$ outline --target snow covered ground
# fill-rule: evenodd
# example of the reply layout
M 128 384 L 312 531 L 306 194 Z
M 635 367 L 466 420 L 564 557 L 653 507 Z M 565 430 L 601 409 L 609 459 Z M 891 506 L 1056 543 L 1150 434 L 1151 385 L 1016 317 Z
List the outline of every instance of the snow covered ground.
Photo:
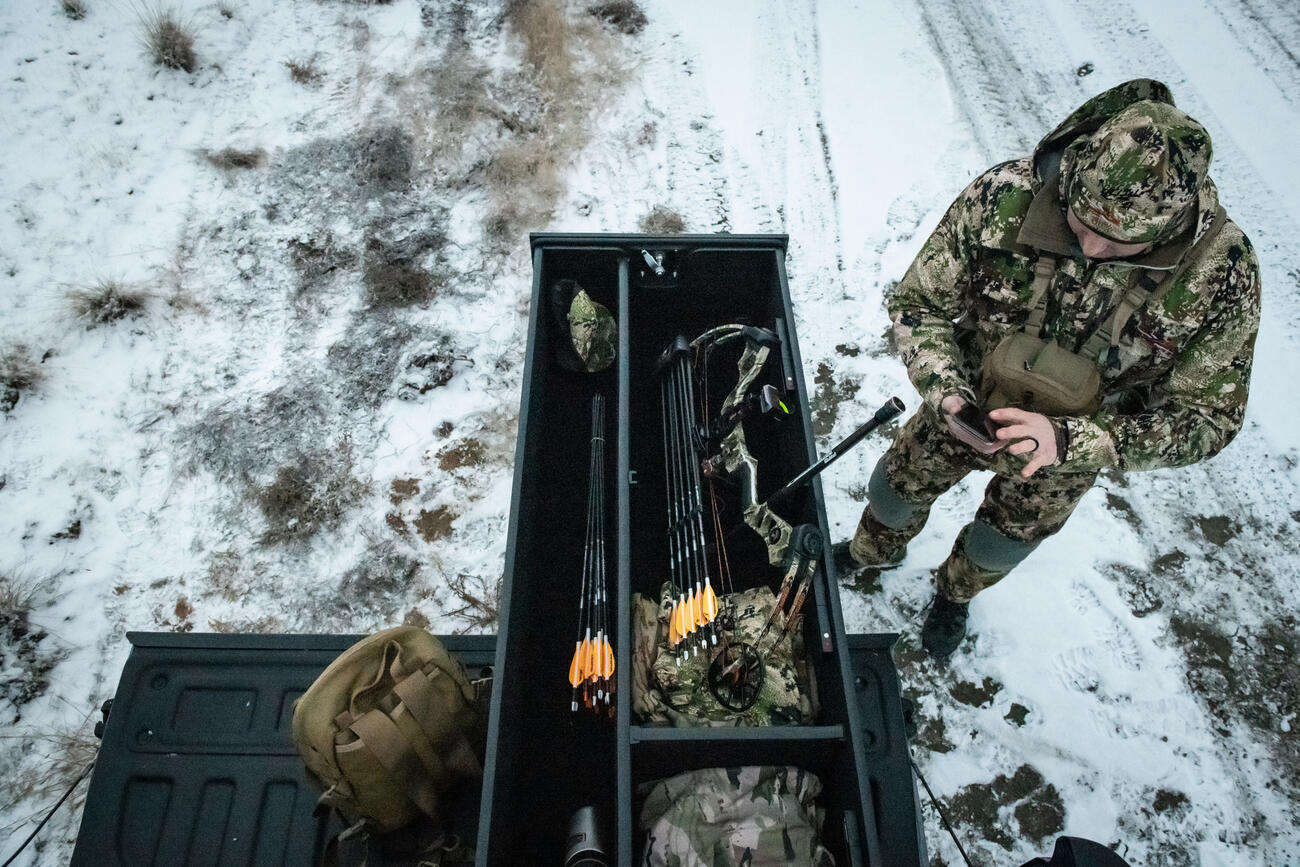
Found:
M 444 1 L 226 0 L 177 6 L 196 36 L 193 73 L 154 66 L 142 46 L 141 6 L 122 0 L 86 0 L 79 20 L 54 0 L 11 0 L 0 7 L 4 174 L 0 181 L 0 363 L 5 376 L 0 434 L 0 836 L 6 856 L 81 769 L 98 704 L 112 693 L 126 653 L 125 630 L 365 631 L 404 620 L 442 631 L 491 630 L 505 539 L 529 280 L 528 230 L 635 231 L 657 205 L 680 214 L 690 232 L 786 232 L 801 347 L 823 445 L 843 437 L 891 394 L 916 399 L 887 343 L 883 295 L 964 183 L 988 165 L 1023 153 L 1087 96 L 1130 77 L 1158 77 L 1213 134 L 1221 199 L 1260 252 L 1266 304 L 1246 429 L 1221 457 L 1189 469 L 1103 478 L 1064 531 L 973 606 L 972 639 L 949 666 L 937 666 L 917 651 L 915 633 L 933 569 L 973 511 L 985 479 L 974 477 L 942 499 L 904 565 L 875 586 L 840 589 L 851 630 L 901 632 L 899 667 L 919 718 L 916 758 L 980 864 L 1020 864 L 1064 832 L 1111 843 L 1134 864 L 1300 864 L 1300 679 L 1294 599 L 1300 594 L 1300 415 L 1288 384 L 1300 347 L 1300 161 L 1300 9 L 1286 0 L 893 0 L 645 0 L 646 27 L 624 34 L 572 4 L 565 19 L 546 18 L 547 5 Z M 875 437 L 837 464 L 822 481 L 833 528 L 847 536 L 857 519 L 867 474 L 886 443 Z M 76 807 L 64 811 L 19 864 L 65 864 L 78 825 Z M 936 864 L 960 860 L 927 808 L 927 835 Z

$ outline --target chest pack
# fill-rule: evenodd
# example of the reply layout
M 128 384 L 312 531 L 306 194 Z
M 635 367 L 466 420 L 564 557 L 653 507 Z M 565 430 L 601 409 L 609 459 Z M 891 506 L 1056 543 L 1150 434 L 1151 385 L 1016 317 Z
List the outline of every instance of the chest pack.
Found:
M 1006 335 L 984 360 L 981 381 L 983 408 L 1017 407 L 1050 416 L 1092 416 L 1101 406 L 1101 359 L 1116 357 L 1120 337 L 1131 318 L 1151 301 L 1159 301 L 1198 253 L 1218 234 L 1227 218 L 1222 206 L 1217 211 L 1212 224 L 1183 259 L 1183 263 L 1157 282 L 1142 274 L 1130 284 L 1117 306 L 1106 316 L 1076 354 L 1068 351 L 1052 340 L 1040 337 L 1047 306 L 1047 290 L 1056 267 L 1056 257 L 1041 253 L 1034 267 L 1030 314 L 1022 331 Z
M 419 628 L 403 626 L 376 633 L 353 645 L 328 666 L 294 705 L 292 738 L 310 773 L 324 789 L 317 806 L 336 809 L 352 826 L 345 834 L 361 832 L 384 834 L 404 827 L 423 815 L 439 828 L 447 818 L 442 798 L 461 781 L 482 779 L 482 764 L 475 746 L 481 726 L 474 688 L 463 669 L 436 638 Z

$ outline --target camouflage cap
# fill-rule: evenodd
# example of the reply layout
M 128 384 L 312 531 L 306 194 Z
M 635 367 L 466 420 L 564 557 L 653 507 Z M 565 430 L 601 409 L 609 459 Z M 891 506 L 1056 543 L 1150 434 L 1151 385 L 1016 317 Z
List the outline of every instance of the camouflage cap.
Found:
M 1146 100 L 1132 104 L 1107 121 L 1081 145 L 1067 195 L 1069 206 L 1079 221 L 1105 237 L 1123 243 L 1146 243 L 1173 236 L 1185 229 L 1194 213 L 1198 190 L 1207 175 L 1212 152 L 1210 135 L 1199 123 L 1171 104 Z
M 567 313 L 567 319 L 573 348 L 587 372 L 599 372 L 609 367 L 614 361 L 617 331 L 613 316 L 606 307 L 592 299 L 585 291 L 580 289 L 574 296 Z

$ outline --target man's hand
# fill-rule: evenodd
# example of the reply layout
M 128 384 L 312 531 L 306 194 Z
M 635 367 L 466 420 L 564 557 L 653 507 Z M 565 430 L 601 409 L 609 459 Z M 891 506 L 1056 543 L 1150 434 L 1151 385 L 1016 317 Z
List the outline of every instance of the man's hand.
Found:
M 1056 431 L 1051 420 L 1041 414 L 1013 408 L 994 409 L 989 413 L 989 417 L 1003 425 L 995 432 L 999 441 L 1017 440 L 1008 447 L 1008 453 L 1019 455 L 1030 455 L 1030 460 L 1021 471 L 1022 477 L 1029 478 L 1040 468 L 1053 465 L 1058 461 Z
M 999 441 L 988 443 L 984 442 L 974 437 L 952 420 L 952 416 L 961 410 L 967 402 L 961 395 L 953 394 L 943 398 L 940 405 L 944 419 L 952 436 L 981 454 L 988 455 L 993 454 L 1005 447 L 1006 443 Z

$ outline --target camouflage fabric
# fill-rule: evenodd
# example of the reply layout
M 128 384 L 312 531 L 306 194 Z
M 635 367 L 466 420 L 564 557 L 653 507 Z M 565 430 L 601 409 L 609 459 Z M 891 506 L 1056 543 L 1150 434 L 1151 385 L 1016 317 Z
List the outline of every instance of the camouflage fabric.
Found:
M 967 548 L 995 532 L 1012 561 L 1061 527 L 1101 469 L 1142 470 L 1186 465 L 1213 456 L 1242 428 L 1260 310 L 1259 268 L 1252 244 L 1231 220 L 1211 233 L 1219 207 L 1217 188 L 1207 174 L 1211 143 L 1203 128 L 1174 108 L 1167 86 L 1143 78 L 1122 84 L 1089 100 L 1040 142 L 1033 156 L 994 165 L 958 196 L 887 301 L 897 346 L 925 406 L 903 428 L 881 463 L 887 481 L 902 502 L 916 506 L 902 523 L 882 524 L 867 506 L 850 549 L 859 562 L 889 562 L 920 529 L 935 498 L 973 468 L 995 472 L 975 521 L 964 529 L 936 577 L 944 596 L 963 602 L 1008 572 L 978 567 Z M 1055 417 L 1069 439 L 1060 463 L 1024 481 L 1017 474 L 1026 461 L 1003 452 L 985 459 L 950 436 L 938 414 L 942 398 L 957 393 L 978 403 L 983 362 L 1004 337 L 1023 329 L 1030 314 L 1035 263 L 1052 263 L 1040 336 L 1077 354 L 1133 287 L 1158 292 L 1127 321 L 1097 361 L 1102 376 L 1099 411 Z M 1146 251 L 1125 259 L 1087 260 L 1066 220 L 1067 202 L 1085 224 L 1114 240 L 1152 242 Z
M 976 398 L 982 361 L 1004 335 L 1020 330 L 1029 316 L 1033 267 L 1042 252 L 1055 257 L 1042 336 L 1075 353 L 1136 282 L 1178 274 L 1160 300 L 1142 307 L 1124 326 L 1115 355 L 1102 360 L 1102 408 L 1094 415 L 1060 417 L 1070 439 L 1062 470 L 1087 474 L 1107 467 L 1140 470 L 1186 465 L 1214 455 L 1232 439 L 1242 426 L 1260 310 L 1259 268 L 1252 244 L 1230 219 L 1209 243 L 1190 250 L 1212 224 L 1218 207 L 1217 188 L 1207 176 L 1196 187 L 1195 215 L 1184 232 L 1126 260 L 1086 260 L 1065 220 L 1065 205 L 1085 138 L 1135 101 L 1168 95 L 1162 84 L 1143 80 L 1122 85 L 1089 101 L 1041 143 L 1034 156 L 997 165 L 973 181 L 949 209 L 887 301 L 894 334 L 910 377 L 932 411 L 951 393 Z
M 1169 103 L 1143 101 L 1130 105 L 1081 142 L 1068 192 L 1068 205 L 1080 221 L 1103 236 L 1126 243 L 1148 243 L 1185 229 L 1195 204 L 1201 182 L 1206 179 L 1212 151 L 1209 133 L 1198 123 Z
M 814 804 L 823 786 L 813 773 L 789 767 L 743 767 L 694 770 L 668 779 L 641 785 L 637 795 L 643 799 L 638 824 L 647 841 L 639 863 L 645 867 L 716 867 L 720 865 L 834 867 L 834 859 L 819 842 L 825 812 Z
M 679 664 L 676 652 L 668 646 L 668 621 L 673 602 L 672 584 L 665 582 L 657 604 L 635 593 L 633 599 L 633 708 L 641 724 L 683 727 L 800 725 L 811 723 L 815 715 L 810 696 L 801 686 L 807 671 L 795 654 L 802 649 L 800 622 L 796 621 L 787 638 L 781 638 L 781 619 L 769 630 L 759 650 L 764 662 L 764 679 L 755 704 L 741 712 L 722 705 L 708 686 L 707 672 L 714 656 L 721 651 L 721 643 L 689 656 Z M 754 645 L 775 606 L 775 594 L 764 586 L 720 597 L 720 608 L 733 601 L 737 611 L 735 640 Z
M 1096 478 L 1096 472 L 1069 472 L 1057 467 L 1044 468 L 1025 480 L 1018 473 L 1028 459 L 1003 452 L 984 457 L 956 439 L 933 411 L 924 406 L 900 429 L 881 461 L 887 483 L 899 497 L 916 508 L 905 524 L 892 528 L 879 523 L 867 505 L 851 544 L 851 555 L 861 563 L 884 563 L 896 558 L 898 551 L 923 528 L 934 501 L 974 469 L 995 471 L 975 518 L 1012 541 L 1033 546 L 1059 531 Z M 986 569 L 973 562 L 966 548 L 970 524 L 959 535 L 949 556 L 936 573 L 938 588 L 948 599 L 963 603 L 1009 574 L 1009 570 Z
M 579 290 L 571 303 L 567 316 L 573 348 L 588 372 L 599 372 L 609 367 L 614 360 L 617 341 L 617 329 L 613 318 L 608 309 L 594 300 L 583 290 Z

